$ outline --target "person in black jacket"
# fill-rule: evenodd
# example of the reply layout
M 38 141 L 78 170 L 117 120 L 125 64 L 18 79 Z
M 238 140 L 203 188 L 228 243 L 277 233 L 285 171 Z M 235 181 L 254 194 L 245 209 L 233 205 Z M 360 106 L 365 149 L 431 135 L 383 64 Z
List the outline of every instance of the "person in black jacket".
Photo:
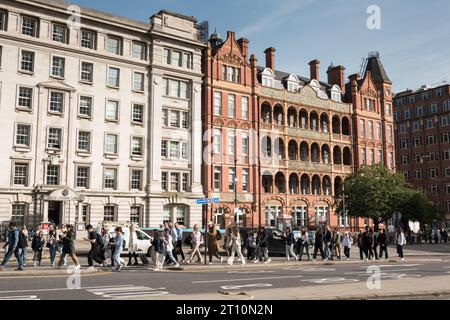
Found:
M 323 235 L 322 231 L 320 227 L 317 227 L 315 236 L 314 249 L 313 257 L 313 261 L 315 261 L 317 257 L 317 251 L 319 250 L 323 260 L 325 257 L 323 249 Z
M 327 226 L 323 238 L 323 243 L 325 255 L 325 259 L 324 260 L 326 261 L 332 258 L 331 254 L 332 246 L 332 234 L 331 230 L 329 226 Z
M 294 235 L 290 228 L 288 227 L 286 227 L 284 236 L 285 244 L 286 261 L 289 261 L 291 255 L 297 261 L 298 261 L 298 257 L 295 254 L 293 249 L 294 243 Z
M 370 258 L 373 260 L 379 260 L 378 258 L 377 247 L 378 245 L 377 241 L 377 237 L 372 228 L 370 228 L 369 231 L 369 235 L 371 240 L 370 253 Z
M 38 231 L 40 232 L 34 234 L 32 241 L 32 249 L 34 253 L 33 256 L 34 267 L 41 266 L 42 254 L 44 248 L 45 242 L 44 236 L 42 231 Z
M 259 257 L 258 259 L 254 261 L 254 263 L 258 263 L 264 259 L 264 263 L 270 263 L 271 261 L 268 254 L 268 244 L 269 236 L 267 231 L 265 227 L 261 226 L 257 237 L 257 246 L 259 249 Z
M 361 238 L 362 242 L 362 249 L 366 259 L 367 262 L 370 256 L 370 252 L 372 245 L 371 238 L 369 232 L 369 227 L 366 226 Z
M 388 245 L 387 238 L 386 234 L 384 229 L 381 229 L 379 232 L 377 239 L 377 241 L 380 247 L 379 254 L 379 258 L 382 259 L 383 257 L 383 251 L 385 254 L 385 259 L 388 259 L 388 255 L 387 246 Z

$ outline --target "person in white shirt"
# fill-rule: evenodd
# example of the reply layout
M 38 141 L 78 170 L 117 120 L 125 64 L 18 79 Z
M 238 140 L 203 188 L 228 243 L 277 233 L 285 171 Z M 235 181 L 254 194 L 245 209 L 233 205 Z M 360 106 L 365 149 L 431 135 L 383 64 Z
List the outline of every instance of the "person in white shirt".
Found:
M 406 243 L 406 239 L 404 233 L 402 229 L 398 228 L 397 230 L 396 237 L 397 251 L 398 255 L 402 261 L 404 261 L 403 252 L 403 247 Z
M 236 253 L 240 260 L 242 265 L 245 265 L 246 263 L 245 259 L 241 251 L 241 239 L 240 234 L 237 228 L 233 228 L 231 236 L 230 238 L 231 244 L 231 254 L 227 262 L 227 264 L 232 265 L 234 261 L 234 257 Z
M 350 260 L 350 250 L 353 243 L 353 239 L 349 232 L 350 231 L 345 231 L 344 238 L 343 237 L 344 255 L 346 256 L 347 260 Z
M 193 228 L 193 231 L 191 237 L 191 242 L 193 249 L 187 262 L 188 263 L 190 264 L 195 256 L 197 257 L 197 263 L 202 263 L 202 258 L 200 252 L 200 246 L 204 243 L 203 236 L 200 231 L 199 229 L 199 225 L 195 224 Z
M 133 225 L 131 225 L 129 230 L 130 232 L 128 246 L 128 259 L 129 257 L 128 265 L 131 265 L 132 256 L 133 257 L 135 262 L 134 265 L 138 265 L 139 264 L 137 258 L 138 245 L 137 244 L 137 235 L 135 229 Z
M 175 265 L 174 267 L 179 267 L 179 265 L 173 255 L 174 244 L 173 243 L 173 239 L 171 235 L 171 231 L 170 229 L 166 229 L 165 234 L 166 252 L 169 258 Z

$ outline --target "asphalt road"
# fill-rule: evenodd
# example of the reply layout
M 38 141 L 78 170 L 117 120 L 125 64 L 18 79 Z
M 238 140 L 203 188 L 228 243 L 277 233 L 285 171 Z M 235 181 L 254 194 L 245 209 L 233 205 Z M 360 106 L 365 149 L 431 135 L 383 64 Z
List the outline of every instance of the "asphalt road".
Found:
M 371 262 L 344 264 L 322 264 L 299 266 L 293 266 L 287 263 L 282 267 L 271 267 L 270 264 L 261 269 L 245 268 L 241 270 L 201 271 L 193 272 L 179 271 L 154 272 L 147 269 L 135 267 L 128 268 L 119 273 L 112 273 L 108 272 L 91 275 L 81 275 L 78 284 L 73 276 L 44 276 L 4 277 L 0 278 L 0 300 L 15 299 L 40 300 L 57 299 L 77 300 L 109 299 L 148 299 L 152 297 L 170 294 L 185 294 L 208 293 L 221 291 L 228 292 L 238 292 L 255 289 L 286 288 L 308 286 L 317 286 L 319 291 L 321 284 L 336 284 L 366 281 L 369 276 L 367 269 Z M 381 269 L 381 279 L 399 279 L 450 275 L 450 266 L 448 257 L 441 259 L 422 259 L 418 261 L 399 263 L 381 263 L 374 265 Z M 77 284 L 81 285 L 79 289 L 73 289 Z

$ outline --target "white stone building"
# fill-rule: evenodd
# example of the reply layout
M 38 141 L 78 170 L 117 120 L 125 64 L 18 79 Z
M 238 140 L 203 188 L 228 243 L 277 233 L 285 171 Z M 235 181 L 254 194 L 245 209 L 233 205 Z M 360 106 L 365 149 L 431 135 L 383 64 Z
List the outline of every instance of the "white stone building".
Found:
M 158 227 L 164 219 L 182 222 L 186 227 L 201 222 L 201 207 L 195 204 L 195 198 L 203 198 L 201 182 L 201 52 L 203 45 L 199 38 L 199 29 L 194 18 L 163 11 L 151 17 L 149 24 L 82 8 L 78 20 L 77 9 L 62 1 L 40 0 L 0 0 L 0 134 L 2 141 L 0 145 L 0 223 L 4 225 L 11 220 L 31 226 L 48 221 L 58 223 L 90 223 L 96 225 L 104 221 L 136 222 L 145 227 Z

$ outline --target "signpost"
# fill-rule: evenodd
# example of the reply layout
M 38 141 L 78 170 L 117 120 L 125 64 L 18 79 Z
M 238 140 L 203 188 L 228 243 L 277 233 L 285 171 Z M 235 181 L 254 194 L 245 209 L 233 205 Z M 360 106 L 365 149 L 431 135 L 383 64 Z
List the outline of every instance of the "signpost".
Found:
M 207 264 L 206 259 L 207 261 L 207 250 L 208 240 L 209 240 L 207 236 L 208 232 L 208 223 L 207 219 L 208 209 L 208 204 L 215 204 L 220 202 L 220 198 L 205 198 L 203 199 L 198 199 L 194 202 L 199 205 L 202 205 L 203 207 L 204 214 L 203 218 L 204 220 L 203 224 L 205 228 L 205 260 L 204 264 L 206 265 Z

